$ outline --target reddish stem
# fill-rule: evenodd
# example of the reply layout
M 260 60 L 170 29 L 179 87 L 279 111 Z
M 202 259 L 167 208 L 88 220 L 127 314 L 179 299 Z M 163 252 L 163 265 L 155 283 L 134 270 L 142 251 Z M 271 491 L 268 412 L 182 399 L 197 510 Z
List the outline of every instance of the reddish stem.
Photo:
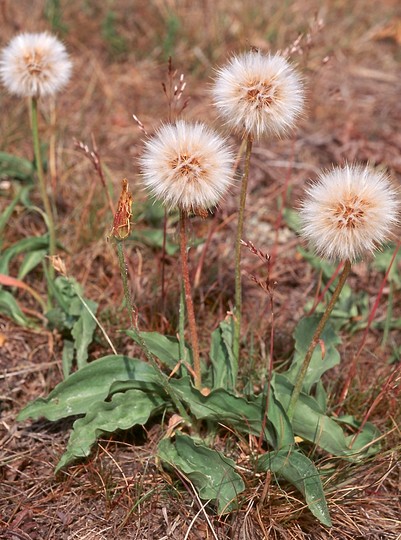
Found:
M 199 349 L 199 343 L 193 304 L 191 291 L 191 287 L 189 275 L 187 249 L 186 221 L 187 217 L 184 210 L 180 210 L 180 248 L 181 260 L 182 278 L 184 286 L 187 314 L 192 346 L 194 377 L 194 383 L 196 388 L 200 390 L 201 388 L 201 373 Z
M 323 299 L 326 293 L 329 289 L 330 287 L 337 277 L 343 265 L 343 262 L 340 262 L 337 267 L 332 276 L 322 291 L 319 296 L 316 297 L 312 307 L 307 316 L 311 316 L 314 312 L 316 308 Z
M 198 263 L 195 274 L 194 280 L 194 284 L 195 290 L 199 285 L 202 271 L 206 256 L 209 247 L 214 233 L 217 227 L 217 221 L 214 215 L 209 226 L 209 231 Z
M 351 449 L 359 434 L 361 433 L 369 418 L 374 410 L 378 405 L 383 398 L 388 395 L 388 392 L 390 388 L 391 383 L 395 380 L 401 369 L 400 365 L 395 367 L 395 368 L 386 381 L 381 390 L 369 408 L 362 422 L 354 436 L 351 442 L 350 447 Z
M 161 266 L 161 305 L 162 321 L 165 314 L 165 300 L 166 296 L 165 289 L 165 265 L 166 251 L 167 229 L 167 222 L 168 216 L 166 208 L 164 212 L 163 233 L 162 255 Z
M 258 454 L 260 454 L 262 445 L 264 432 L 267 424 L 271 389 L 271 384 L 273 369 L 274 338 L 274 310 L 273 295 L 272 292 L 269 296 L 270 300 L 271 318 L 270 344 L 269 362 L 268 369 L 268 376 L 266 398 L 266 402 L 264 414 L 262 422 L 262 427 L 258 443 Z
M 373 321 L 381 299 L 387 279 L 398 252 L 401 246 L 401 240 L 397 244 L 387 270 L 384 276 L 376 299 L 369 316 L 366 328 L 365 328 L 361 343 L 351 362 L 347 378 L 343 386 L 339 399 L 339 403 L 342 404 L 347 396 L 351 382 L 355 376 L 358 361 L 361 353 L 365 345 L 371 325 Z

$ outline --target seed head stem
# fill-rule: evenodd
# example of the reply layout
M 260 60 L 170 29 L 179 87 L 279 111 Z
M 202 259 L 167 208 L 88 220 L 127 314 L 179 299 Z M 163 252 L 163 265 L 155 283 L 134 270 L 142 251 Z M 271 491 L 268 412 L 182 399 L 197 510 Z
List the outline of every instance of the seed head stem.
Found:
M 45 212 L 47 219 L 47 224 L 49 235 L 49 256 L 54 257 L 56 250 L 56 239 L 53 212 L 48 194 L 43 171 L 43 167 L 40 148 L 40 143 L 38 127 L 38 105 L 37 98 L 33 97 L 31 100 L 31 111 L 32 133 L 35 159 L 40 191 Z M 50 263 L 49 268 L 49 275 L 50 279 L 54 279 L 55 272 L 53 267 Z
M 150 364 L 154 368 L 160 383 L 166 393 L 172 400 L 180 415 L 190 426 L 191 420 L 175 392 L 169 383 L 168 379 L 165 374 L 161 371 L 141 334 L 138 327 L 136 310 L 132 300 L 127 277 L 127 267 L 123 247 L 123 241 L 119 240 L 116 240 L 119 265 L 123 286 L 124 294 L 130 316 L 130 325 L 131 329 L 135 334 L 137 340 L 146 356 L 147 359 Z
M 323 315 L 319 322 L 312 339 L 296 379 L 293 391 L 290 400 L 287 412 L 287 416 L 291 422 L 294 415 L 296 403 L 302 390 L 303 382 L 305 377 L 314 351 L 321 335 L 334 307 L 342 290 L 351 269 L 351 262 L 346 259 L 343 269 L 336 287 Z
M 242 179 L 238 217 L 236 241 L 235 246 L 235 311 L 234 330 L 233 349 L 234 355 L 239 363 L 240 349 L 241 312 L 242 310 L 242 295 L 241 272 L 241 240 L 243 235 L 244 221 L 248 182 L 253 139 L 251 135 L 248 135 L 246 149 L 244 173 Z
M 186 224 L 187 216 L 186 211 L 181 209 L 180 212 L 180 247 L 181 263 L 182 277 L 184 288 L 187 313 L 190 334 L 191 338 L 193 359 L 194 379 L 195 386 L 199 391 L 202 387 L 201 378 L 201 370 L 199 348 L 199 343 L 196 323 L 191 291 L 191 286 L 190 282 L 188 264 L 187 245 Z

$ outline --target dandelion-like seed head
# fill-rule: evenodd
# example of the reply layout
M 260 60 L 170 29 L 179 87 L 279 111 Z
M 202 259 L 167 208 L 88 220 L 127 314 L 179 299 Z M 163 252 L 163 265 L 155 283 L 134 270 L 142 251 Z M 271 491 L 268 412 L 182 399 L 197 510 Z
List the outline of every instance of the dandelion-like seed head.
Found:
M 398 222 L 399 194 L 385 174 L 361 165 L 347 165 L 342 168 L 334 168 L 330 171 L 321 174 L 317 182 L 307 190 L 307 195 L 301 207 L 302 234 L 311 244 L 318 254 L 332 260 L 348 260 L 353 262 L 376 250 L 379 246 L 391 237 L 393 229 Z
M 169 208 L 177 207 L 187 212 L 193 212 L 202 214 L 206 210 L 217 205 L 220 199 L 232 182 L 233 178 L 233 155 L 227 144 L 226 140 L 201 123 L 190 124 L 184 121 L 178 121 L 174 124 L 167 124 L 161 127 L 155 135 L 145 143 L 145 150 L 140 160 L 143 182 L 153 195 Z
M 64 45 L 54 36 L 48 33 L 23 33 L 13 38 L 1 54 L 0 63 L 0 77 L 3 84 L 10 93 L 23 97 L 37 97 L 49 95 L 53 95 L 66 85 L 71 75 L 72 65 Z
M 264 134 L 280 136 L 292 128 L 303 109 L 304 99 L 303 85 L 300 76 L 284 57 L 278 54 L 272 55 L 253 51 L 232 57 L 228 64 L 218 70 L 213 90 L 214 102 L 221 115 L 229 126 L 237 130 L 258 138 Z

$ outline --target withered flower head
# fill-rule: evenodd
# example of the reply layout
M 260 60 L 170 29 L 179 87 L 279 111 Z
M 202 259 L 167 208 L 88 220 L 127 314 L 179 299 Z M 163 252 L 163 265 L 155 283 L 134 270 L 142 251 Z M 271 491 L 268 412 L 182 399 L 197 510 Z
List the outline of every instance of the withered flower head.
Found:
M 117 209 L 114 216 L 113 225 L 109 237 L 113 237 L 117 240 L 123 240 L 129 236 L 131 229 L 132 205 L 132 196 L 129 191 L 127 179 L 122 179 L 122 188 Z

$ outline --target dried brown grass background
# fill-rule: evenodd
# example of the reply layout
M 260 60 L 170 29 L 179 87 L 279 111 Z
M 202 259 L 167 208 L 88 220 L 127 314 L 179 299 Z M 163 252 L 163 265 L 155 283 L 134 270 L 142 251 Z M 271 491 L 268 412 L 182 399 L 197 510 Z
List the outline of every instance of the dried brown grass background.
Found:
M 135 112 L 150 133 L 167 115 L 166 99 L 161 90 L 170 53 L 179 72 L 185 73 L 190 101 L 185 113 L 186 119 L 202 119 L 220 128 L 214 109 L 210 107 L 209 86 L 214 68 L 232 53 L 255 45 L 263 50 L 284 50 L 303 33 L 300 48 L 291 55 L 305 75 L 309 108 L 296 133 L 288 141 L 260 141 L 253 155 L 246 234 L 258 248 L 276 253 L 275 275 L 276 355 L 285 357 L 292 349 L 292 332 L 316 286 L 316 274 L 295 252 L 300 240 L 283 224 L 277 229 L 277 197 L 290 187 L 289 206 L 296 205 L 308 178 L 313 178 L 321 167 L 352 160 L 367 161 L 387 167 L 396 181 L 401 181 L 401 6 L 397 0 L 385 0 L 377 4 L 369 0 L 219 1 L 129 0 L 60 0 L 64 40 L 74 60 L 74 76 L 67 90 L 57 99 L 57 174 L 54 183 L 57 195 L 58 220 L 68 271 L 85 287 L 85 294 L 100 303 L 101 319 L 121 353 L 134 354 L 133 344 L 116 332 L 127 324 L 114 249 L 104 240 L 111 223 L 106 197 L 88 161 L 74 147 L 74 138 L 90 144 L 93 133 L 117 200 L 120 179 L 128 177 L 138 209 L 147 197 L 138 184 L 136 158 L 141 153 L 143 135 L 131 117 Z M 31 399 L 48 393 L 61 379 L 61 340 L 55 333 L 29 331 L 0 318 L 0 396 L 3 403 L 0 424 L 0 537 L 8 540 L 71 539 L 264 539 L 401 539 L 400 382 L 397 378 L 371 418 L 384 433 L 388 431 L 381 454 L 360 466 L 327 460 L 319 465 L 330 472 L 325 487 L 334 525 L 331 531 L 320 526 L 304 508 L 295 491 L 284 491 L 271 481 L 247 472 L 248 489 L 236 514 L 220 519 L 201 511 L 191 525 L 200 508 L 190 488 L 184 492 L 176 480 L 163 475 L 154 464 L 154 450 L 161 433 L 158 425 L 102 441 L 93 457 L 54 478 L 53 469 L 65 447 L 71 422 L 16 424 L 15 415 Z M 197 294 L 203 339 L 224 315 L 233 296 L 232 255 L 236 194 L 235 188 L 216 218 L 222 226 L 212 238 Z M 141 328 L 171 331 L 176 307 L 168 304 L 165 319 L 158 313 L 160 253 L 138 243 L 129 247 L 131 284 L 141 311 Z M 390 351 L 380 349 L 380 332 L 372 331 L 347 403 L 348 412 L 361 416 L 369 407 L 394 368 L 385 361 Z M 1 92 L 0 148 L 31 159 L 32 153 L 25 104 Z M 17 32 L 50 30 L 43 8 L 58 2 L 1 0 L 1 47 Z M 265 362 L 269 326 L 268 299 L 244 276 L 246 330 L 254 334 L 256 364 Z M 6 233 L 6 246 L 21 237 L 42 233 L 42 224 L 34 215 L 16 211 Z M 343 336 L 342 365 L 333 372 L 328 382 L 334 401 L 346 371 L 347 362 L 359 345 L 360 335 Z M 370 290 L 373 302 L 381 278 L 366 265 L 357 265 L 350 283 L 355 290 Z M 174 299 L 178 289 L 174 257 L 167 258 L 168 298 Z M 251 255 L 244 252 L 244 269 L 251 274 L 263 271 Z M 211 225 L 196 218 L 193 224 L 193 236 L 206 235 Z M 39 273 L 28 277 L 29 284 L 43 294 L 46 288 Z M 92 358 L 107 354 L 105 343 L 96 344 L 91 351 Z M 36 310 L 29 298 L 17 292 L 19 300 L 26 310 Z M 112 15 L 115 34 L 105 35 L 104 26 Z M 400 313 L 401 298 L 394 298 L 394 313 Z M 376 317 L 383 318 L 387 310 L 384 300 Z M 4 208 L 12 194 L 5 192 L 0 201 Z M 401 343 L 401 331 L 394 331 L 391 340 Z M 196 249 L 192 255 L 194 268 L 201 252 Z M 43 127 L 43 138 L 51 136 L 51 129 Z M 244 450 L 244 467 L 251 470 Z M 323 28 L 317 29 L 316 20 L 323 20 Z

